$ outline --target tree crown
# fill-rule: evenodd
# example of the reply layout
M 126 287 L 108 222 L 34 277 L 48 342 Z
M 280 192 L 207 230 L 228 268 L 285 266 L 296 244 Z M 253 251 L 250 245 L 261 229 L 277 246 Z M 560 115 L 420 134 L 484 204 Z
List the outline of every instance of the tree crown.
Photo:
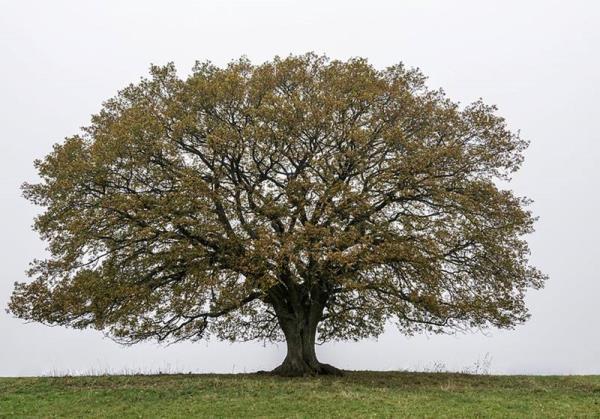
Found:
M 527 319 L 524 291 L 542 286 L 545 276 L 530 265 L 524 235 L 531 232 L 534 219 L 526 207 L 528 201 L 496 185 L 520 167 L 527 143 L 509 129 L 494 107 L 478 101 L 463 108 L 447 98 L 441 90 L 429 90 L 421 73 L 398 64 L 380 71 L 361 58 L 340 61 L 310 54 L 275 59 L 257 66 L 242 58 L 223 68 L 199 62 L 186 80 L 178 77 L 173 65 L 151 67 L 151 76 L 125 88 L 106 102 L 82 133 L 68 138 L 36 165 L 42 181 L 24 185 L 24 197 L 44 208 L 34 227 L 49 244 L 49 258 L 32 263 L 29 283 L 17 283 L 9 307 L 16 316 L 45 323 L 98 328 L 121 341 L 198 339 L 210 332 L 227 339 L 281 339 L 281 304 L 321 304 L 318 334 L 321 339 L 355 339 L 380 334 L 386 321 L 394 321 L 405 334 L 425 330 L 441 332 L 463 327 L 510 327 Z

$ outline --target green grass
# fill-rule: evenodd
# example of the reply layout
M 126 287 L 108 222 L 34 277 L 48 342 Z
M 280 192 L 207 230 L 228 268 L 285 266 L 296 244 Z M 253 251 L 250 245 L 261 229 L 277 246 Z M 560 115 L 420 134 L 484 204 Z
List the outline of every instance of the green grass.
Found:
M 371 372 L 349 372 L 342 378 L 331 377 L 286 379 L 264 375 L 184 375 L 0 378 L 0 417 L 238 417 L 504 417 L 600 417 L 600 376 L 488 376 L 444 373 Z

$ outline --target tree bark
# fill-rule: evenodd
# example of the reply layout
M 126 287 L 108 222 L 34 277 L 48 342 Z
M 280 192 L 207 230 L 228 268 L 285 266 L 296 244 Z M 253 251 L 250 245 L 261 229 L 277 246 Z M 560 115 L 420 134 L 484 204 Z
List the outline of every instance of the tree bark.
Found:
M 288 376 L 333 375 L 342 375 L 342 371 L 330 365 L 319 362 L 316 356 L 315 346 L 317 326 L 321 319 L 325 304 L 323 298 L 312 299 L 310 297 L 301 299 L 287 298 L 273 302 L 280 326 L 286 338 L 287 353 L 283 363 L 272 371 L 275 375 Z

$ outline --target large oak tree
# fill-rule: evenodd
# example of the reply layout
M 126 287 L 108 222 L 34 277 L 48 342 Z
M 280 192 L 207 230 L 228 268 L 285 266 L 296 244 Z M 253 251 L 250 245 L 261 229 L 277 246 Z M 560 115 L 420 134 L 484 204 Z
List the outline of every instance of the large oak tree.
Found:
M 527 319 L 524 291 L 542 286 L 546 277 L 530 265 L 524 235 L 531 232 L 534 219 L 526 207 L 529 201 L 497 186 L 519 168 L 526 142 L 509 129 L 493 107 L 479 101 L 462 108 L 439 91 L 427 89 L 422 73 L 399 64 L 380 71 L 363 59 L 335 61 L 310 54 L 275 59 L 257 66 L 242 58 L 223 68 L 198 62 L 189 78 L 179 78 L 173 65 L 151 68 L 151 76 L 124 89 L 105 103 L 82 133 L 68 138 L 36 164 L 41 182 L 23 185 L 26 198 L 44 208 L 34 227 L 49 244 L 49 257 L 32 263 L 30 283 L 17 283 L 8 308 L 18 317 L 49 324 L 104 330 L 117 341 L 132 343 L 154 338 L 160 341 L 195 340 L 211 335 L 230 340 L 286 340 L 288 356 L 274 372 L 286 375 L 337 373 L 336 368 L 320 363 L 315 356 L 315 340 L 358 339 L 379 335 L 387 323 L 394 322 L 403 333 L 452 331 L 458 328 L 511 327 Z

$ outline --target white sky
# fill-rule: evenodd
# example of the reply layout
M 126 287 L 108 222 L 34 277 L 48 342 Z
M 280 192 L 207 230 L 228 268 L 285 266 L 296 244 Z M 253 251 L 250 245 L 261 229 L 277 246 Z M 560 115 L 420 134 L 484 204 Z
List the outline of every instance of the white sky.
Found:
M 464 369 L 489 354 L 493 373 L 600 373 L 599 281 L 600 263 L 599 133 L 600 111 L 600 1 L 558 1 L 262 1 L 50 1 L 0 0 L 0 289 L 0 376 L 131 371 L 239 372 L 274 368 L 285 356 L 285 345 L 235 344 L 216 342 L 185 343 L 163 348 L 152 343 L 123 348 L 94 331 L 77 331 L 24 323 L 3 312 L 15 281 L 22 281 L 29 260 L 43 256 L 44 245 L 29 228 L 37 210 L 20 196 L 19 185 L 24 181 L 36 181 L 32 161 L 49 153 L 52 144 L 77 131 L 118 89 L 146 74 L 149 64 L 174 61 L 184 76 L 196 60 L 209 59 L 221 65 L 244 54 L 258 63 L 278 55 L 314 51 L 334 58 L 365 57 L 380 68 L 400 61 L 423 70 L 432 88 L 443 87 L 451 98 L 467 103 L 481 97 L 488 103 L 498 104 L 501 114 L 531 142 L 523 168 L 511 185 L 519 194 L 534 198 L 533 211 L 540 216 L 536 233 L 530 237 L 533 263 L 551 276 L 545 288 L 528 296 L 532 319 L 515 330 L 462 335 L 405 338 L 392 328 L 378 340 L 323 345 L 317 349 L 322 360 L 347 369 L 422 369 L 440 363 L 453 370 Z

